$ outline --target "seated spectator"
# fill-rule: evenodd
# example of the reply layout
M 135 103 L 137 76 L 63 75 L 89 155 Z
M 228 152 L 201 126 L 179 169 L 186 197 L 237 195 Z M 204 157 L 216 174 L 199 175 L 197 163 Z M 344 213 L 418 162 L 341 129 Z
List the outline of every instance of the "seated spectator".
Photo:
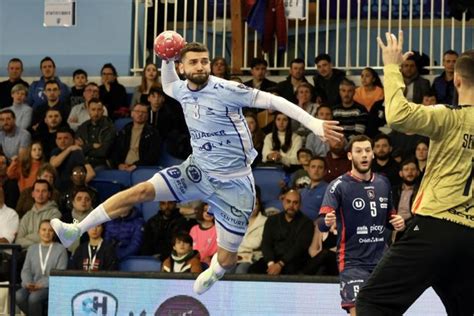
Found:
M 412 55 L 402 62 L 401 71 L 406 87 L 404 91 L 404 96 L 410 101 L 419 104 L 422 102 L 423 95 L 430 89 L 430 82 L 426 79 L 422 78 L 420 75 L 418 66 L 415 59 L 419 58 L 419 54 L 417 55 Z
M 415 158 L 417 162 L 418 168 L 420 170 L 420 174 L 417 182 L 421 183 L 421 179 L 422 181 L 424 175 L 428 157 L 429 149 L 429 141 L 423 140 L 419 140 L 416 146 L 415 153 Z
M 347 156 L 345 149 L 346 139 L 337 141 L 331 140 L 328 141 L 329 147 L 329 151 L 326 157 L 326 169 L 327 171 L 324 177 L 324 182 L 330 183 L 330 182 L 351 169 L 352 165 Z
M 277 113 L 273 125 L 272 133 L 266 135 L 262 152 L 262 161 L 282 164 L 286 166 L 294 165 L 298 164 L 297 156 L 297 152 L 302 146 L 302 138 L 298 135 L 292 132 L 291 123 L 292 125 L 291 119 L 283 113 Z
M 54 183 L 57 176 L 56 170 L 52 165 L 48 163 L 43 163 L 40 167 L 37 174 L 37 180 L 46 180 L 50 185 L 53 189 L 52 197 L 51 200 L 55 202 L 59 206 L 60 192 L 54 187 Z M 18 214 L 21 219 L 25 213 L 32 208 L 35 202 L 32 196 L 33 190 L 33 185 L 20 193 L 20 196 L 16 205 L 15 209 Z
M 89 103 L 88 109 L 89 111 L 90 119 L 79 126 L 76 136 L 76 144 L 81 147 L 85 157 L 86 163 L 91 165 L 95 170 L 107 168 L 107 160 L 109 157 L 109 150 L 113 144 L 115 137 L 115 128 L 113 122 L 108 117 L 104 116 L 104 106 L 98 99 L 92 99 Z
M 249 267 L 248 273 L 258 273 L 271 275 L 290 274 L 298 274 L 301 270 L 307 259 L 307 251 L 312 239 L 314 229 L 314 225 L 310 219 L 300 212 L 300 194 L 294 190 L 290 190 L 285 195 L 283 199 L 283 204 L 284 212 L 269 217 L 264 226 L 263 237 L 261 245 L 263 257 Z
M 329 150 L 329 146 L 327 142 L 325 142 L 318 136 L 311 132 L 307 137 L 305 147 L 311 151 L 314 156 L 326 157 L 326 155 Z M 332 120 L 333 118 L 332 114 L 332 110 L 330 106 L 322 104 L 318 108 L 316 112 L 316 117 L 322 120 Z
M 132 121 L 123 127 L 117 134 L 111 155 L 114 165 L 120 170 L 131 172 L 139 166 L 153 166 L 158 164 L 160 153 L 160 146 L 161 140 L 157 130 L 147 123 L 148 115 L 148 106 L 139 103 L 134 105 L 131 113 Z
M 313 157 L 309 162 L 308 170 L 308 174 L 310 179 L 310 184 L 300 190 L 301 198 L 301 212 L 313 221 L 318 217 L 320 209 L 328 183 L 323 180 L 326 173 L 326 163 L 324 158 L 320 157 Z
M 44 124 L 45 117 L 48 109 L 54 109 L 58 110 L 61 114 L 61 118 L 65 119 L 69 116 L 70 108 L 69 104 L 64 102 L 60 102 L 60 95 L 61 91 L 59 82 L 54 80 L 50 80 L 45 83 L 44 89 L 44 93 L 46 97 L 46 102 L 42 104 L 37 106 L 33 113 L 32 124 L 32 130 L 37 131 L 41 124 Z
M 101 72 L 102 84 L 99 88 L 100 102 L 106 107 L 110 117 L 114 119 L 128 115 L 128 106 L 127 95 L 125 87 L 119 83 L 117 79 L 118 75 L 116 69 L 111 63 L 107 63 L 102 67 Z
M 0 82 L 0 109 L 10 106 L 13 102 L 12 97 L 12 89 L 15 85 L 20 84 L 28 88 L 29 84 L 21 78 L 23 71 L 23 64 L 20 58 L 13 58 L 9 60 L 7 67 L 8 76 L 7 80 Z
M 367 128 L 368 122 L 368 113 L 365 107 L 354 101 L 355 86 L 354 82 L 347 79 L 341 81 L 339 92 L 342 102 L 333 108 L 333 119 L 339 121 L 340 125 L 344 128 L 344 134 L 347 139 L 349 139 L 353 136 L 357 135 L 364 134 Z
M 144 226 L 144 241 L 141 250 L 141 254 L 144 255 L 153 256 L 163 261 L 171 255 L 172 247 L 172 239 L 175 234 L 181 231 L 189 232 L 192 226 L 196 224 L 196 220 L 188 220 L 180 214 L 175 201 L 159 201 L 159 212 L 149 219 Z
M 84 103 L 84 99 L 83 94 L 88 80 L 88 76 L 87 72 L 82 69 L 78 69 L 73 72 L 73 82 L 74 86 L 71 88 L 70 101 L 70 106 L 71 108 L 79 104 Z
M 244 82 L 245 85 L 262 91 L 268 91 L 268 88 L 275 87 L 276 83 L 266 78 L 268 64 L 266 60 L 261 58 L 253 58 L 250 63 L 250 71 L 252 76 L 251 80 Z
M 49 108 L 46 113 L 46 116 L 42 124 L 41 123 L 35 132 L 34 131 L 33 138 L 35 140 L 41 140 L 43 147 L 43 152 L 45 159 L 49 160 L 53 152 L 56 147 L 56 138 L 58 129 L 63 127 L 67 127 L 67 124 L 63 123 L 61 112 L 57 109 L 53 108 Z
M 371 108 L 368 114 L 368 122 L 365 134 L 366 135 L 373 139 L 374 138 L 383 131 L 386 125 L 385 110 L 385 102 L 383 99 L 375 102 Z
M 33 112 L 32 108 L 25 102 L 28 91 L 28 89 L 25 85 L 21 84 L 16 84 L 11 90 L 11 94 L 12 102 L 11 106 L 7 107 L 9 109 L 13 111 L 15 115 L 16 119 L 16 125 L 20 128 L 27 130 L 31 126 Z
M 103 225 L 101 224 L 88 230 L 87 233 L 89 240 L 81 243 L 74 253 L 70 262 L 69 269 L 74 270 L 82 270 L 90 272 L 95 271 L 113 271 L 118 269 L 118 262 L 114 246 L 110 243 L 104 240 L 103 239 Z
M 406 224 L 413 216 L 411 210 L 418 189 L 417 180 L 420 173 L 418 168 L 417 163 L 414 159 L 409 159 L 402 162 L 400 170 L 400 176 L 402 180 L 402 183 L 398 185 L 392 187 L 392 191 L 393 205 L 399 215 L 404 219 Z
M 391 157 L 392 148 L 389 136 L 384 134 L 378 134 L 374 139 L 374 143 L 373 150 L 375 159 L 372 162 L 371 171 L 379 173 L 387 177 L 393 187 L 394 186 L 399 185 L 401 181 L 399 174 L 400 167 L 398 163 Z
M 145 67 L 142 73 L 141 80 L 141 84 L 135 88 L 130 105 L 130 109 L 133 110 L 133 106 L 138 103 L 143 104 L 147 103 L 149 92 L 150 94 L 150 89 L 155 88 L 161 88 L 161 84 L 159 83 L 159 79 L 157 66 L 153 63 L 148 63 Z
M 243 274 L 247 273 L 249 267 L 263 257 L 261 245 L 262 242 L 264 226 L 267 218 L 263 213 L 263 209 L 261 199 L 260 188 L 256 186 L 256 197 L 254 209 L 250 216 L 248 226 L 237 253 L 238 258 L 236 267 L 234 273 L 239 274 Z
M 345 77 L 345 72 L 338 69 L 333 68 L 333 67 L 330 55 L 322 53 L 315 57 L 315 64 L 317 68 L 317 74 L 313 78 L 316 91 L 324 93 L 323 98 L 330 107 L 333 108 L 341 102 L 339 92 L 339 88 L 340 84 Z
M 88 107 L 90 100 L 99 98 L 99 87 L 95 82 L 90 82 L 86 84 L 83 93 L 83 102 L 72 107 L 71 111 L 68 118 L 67 122 L 71 128 L 75 131 L 77 131 L 78 127 L 83 123 L 91 119 L 89 114 Z M 104 108 L 104 116 L 108 116 L 107 108 Z
M 290 64 L 289 74 L 286 80 L 277 83 L 275 88 L 275 92 L 280 96 L 284 98 L 293 103 L 297 104 L 298 102 L 296 98 L 295 92 L 298 85 L 304 82 L 308 82 L 304 75 L 305 71 L 305 61 L 300 58 L 296 58 L 291 61 Z M 263 127 L 265 125 L 260 125 Z
M 412 157 L 415 151 L 417 144 L 420 140 L 424 140 L 429 143 L 429 139 L 423 136 L 415 134 L 408 134 L 392 130 L 389 135 L 394 152 L 395 151 L 400 151 L 401 153 L 402 160 L 408 159 Z
M 162 265 L 162 271 L 165 272 L 182 273 L 189 272 L 194 273 L 198 273 L 202 272 L 202 268 L 198 251 L 193 249 L 193 240 L 191 236 L 186 232 L 178 232 L 174 237 L 172 241 L 173 250 L 170 257 L 166 258 Z
M 199 223 L 190 229 L 190 234 L 193 239 L 193 249 L 198 250 L 200 254 L 200 261 L 209 265 L 212 257 L 217 251 L 217 238 L 216 229 L 214 221 L 214 216 L 208 212 L 209 206 L 206 204 L 201 207 L 196 215 L 196 218 Z
M 105 224 L 105 240 L 111 242 L 115 247 L 118 260 L 122 261 L 128 257 L 138 254 L 143 242 L 143 230 L 144 220 L 139 214 L 137 209 L 133 208 L 128 215 L 122 216 L 110 221 Z
M 88 192 L 92 207 L 96 207 L 99 203 L 98 198 L 98 193 L 96 189 L 88 185 L 86 181 L 87 180 L 87 170 L 85 166 L 81 165 L 77 165 L 72 169 L 70 177 L 72 184 L 69 189 L 62 191 L 60 199 L 59 208 L 62 214 L 70 214 L 73 210 L 74 194 L 80 191 L 84 191 Z
M 57 131 L 56 140 L 57 149 L 56 147 L 52 152 L 50 161 L 51 165 L 57 169 L 58 175 L 56 181 L 57 187 L 61 187 L 65 191 L 73 185 L 71 178 L 72 171 L 77 166 L 85 166 L 87 172 L 85 182 L 87 183 L 96 175 L 91 165 L 86 163 L 82 148 L 74 143 L 74 133 L 69 127 L 62 127 Z
M 423 96 L 422 104 L 426 106 L 430 106 L 435 105 L 437 104 L 436 93 L 432 90 L 428 90 Z
M 300 107 L 312 116 L 315 116 L 318 107 L 321 100 L 318 96 L 318 103 L 311 102 L 314 98 L 314 90 L 312 86 L 308 83 L 303 82 L 297 86 L 295 93 L 298 101 L 297 105 Z M 292 130 L 297 134 L 303 137 L 303 141 L 305 141 L 307 136 L 311 131 L 296 120 L 292 122 Z
M 298 162 L 301 168 L 292 173 L 290 180 L 289 189 L 296 189 L 303 188 L 309 185 L 311 181 L 308 174 L 309 166 L 310 161 L 312 157 L 312 152 L 308 149 L 302 148 L 297 151 Z
M 56 66 L 54 62 L 51 58 L 47 56 L 42 59 L 40 63 L 40 68 L 42 75 L 39 81 L 34 81 L 31 85 L 29 89 L 28 99 L 28 103 L 35 111 L 38 106 L 47 103 L 46 97 L 44 93 L 45 87 L 45 83 L 51 80 L 54 80 L 59 83 L 60 92 L 59 95 L 59 100 L 62 104 L 66 104 L 69 100 L 70 91 L 67 85 L 66 85 L 60 81 L 59 77 L 56 76 Z
M 37 228 L 42 220 L 56 218 L 61 218 L 61 214 L 58 209 L 56 202 L 51 200 L 52 191 L 52 187 L 48 181 L 39 179 L 34 183 L 33 188 L 32 196 L 34 200 L 34 205 L 20 220 L 19 228 L 15 243 L 20 244 L 24 251 L 30 246 L 40 241 L 37 232 Z
M 50 271 L 54 269 L 63 270 L 67 268 L 68 257 L 66 249 L 59 243 L 53 241 L 55 235 L 49 220 L 42 220 L 35 230 L 37 236 L 38 242 L 30 246 L 28 249 L 23 267 L 21 271 L 21 287 L 16 293 L 16 302 L 21 311 L 28 315 L 45 315 L 44 310 L 48 300 L 49 280 Z
M 375 102 L 379 101 L 384 99 L 384 92 L 382 83 L 378 74 L 373 68 L 367 67 L 361 72 L 361 86 L 356 88 L 354 96 L 354 101 L 362 105 L 366 108 L 367 112 L 370 112 Z
M 245 118 L 250 132 L 252 136 L 252 142 L 258 154 L 253 163 L 253 167 L 262 161 L 262 151 L 264 142 L 265 134 L 260 128 L 258 124 L 257 116 L 254 112 L 248 111 L 245 114 Z
M 9 179 L 14 179 L 18 181 L 18 186 L 20 193 L 27 188 L 32 186 L 36 179 L 38 171 L 40 167 L 44 162 L 43 148 L 40 141 L 34 141 L 28 148 L 28 153 L 22 157 L 14 156 L 12 159 L 12 161 L 7 170 L 7 175 Z
M 215 57 L 211 62 L 211 75 L 224 79 L 229 80 L 230 78 L 230 72 L 229 67 L 225 58 L 221 57 Z
M 337 232 L 336 225 L 333 225 L 328 232 L 321 232 L 317 224 L 315 224 L 313 239 L 309 248 L 308 251 L 310 258 L 301 272 L 306 275 L 314 275 L 335 276 L 339 275 L 336 252 L 337 240 Z
M 14 240 L 19 227 L 19 217 L 15 210 L 7 206 L 4 202 L 4 191 L 2 186 L 0 186 L 0 244 L 12 244 Z M 3 250 L 0 250 L 0 262 L 2 263 L 2 267 L 0 267 L 0 281 L 10 281 L 10 265 L 11 255 Z
M 62 220 L 67 223 L 71 223 L 74 221 L 80 222 L 93 210 L 92 203 L 92 198 L 90 194 L 88 189 L 84 187 L 80 188 L 77 188 L 74 192 L 71 197 L 72 201 L 72 210 L 69 212 L 65 212 L 61 210 L 63 215 Z
M 10 109 L 4 109 L 0 111 L 0 125 L 2 126 L 2 130 L 0 130 L 0 140 L 1 150 L 7 159 L 10 160 L 15 156 L 20 156 L 26 155 L 31 141 L 31 137 L 29 133 L 25 130 L 17 126 L 16 125 L 16 118 L 14 112 Z
M 454 68 L 458 57 L 458 53 L 453 50 L 449 50 L 443 53 L 443 65 L 444 69 L 443 73 L 434 79 L 433 83 L 432 88 L 435 92 L 437 101 L 441 104 L 455 104 L 454 72 Z

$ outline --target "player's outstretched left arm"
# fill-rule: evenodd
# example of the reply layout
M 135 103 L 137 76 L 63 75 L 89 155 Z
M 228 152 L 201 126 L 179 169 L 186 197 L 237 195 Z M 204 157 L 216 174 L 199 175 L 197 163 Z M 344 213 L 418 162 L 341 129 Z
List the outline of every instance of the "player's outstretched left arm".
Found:
M 263 91 L 259 91 L 255 100 L 254 107 L 275 110 L 283 113 L 291 118 L 296 120 L 312 131 L 312 132 L 326 140 L 332 139 L 333 140 L 340 140 L 343 136 L 342 132 L 343 128 L 337 125 L 340 123 L 337 121 L 326 121 L 315 118 L 299 107 L 283 98 Z
M 395 231 L 401 231 L 405 229 L 405 222 L 403 218 L 399 215 L 395 214 L 390 216 L 392 217 L 391 218 L 389 222 L 394 228 Z

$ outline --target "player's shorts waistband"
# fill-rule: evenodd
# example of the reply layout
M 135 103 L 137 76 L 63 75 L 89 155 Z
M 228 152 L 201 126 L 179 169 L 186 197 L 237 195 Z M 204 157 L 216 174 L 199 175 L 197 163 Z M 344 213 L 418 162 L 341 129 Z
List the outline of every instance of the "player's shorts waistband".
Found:
M 246 166 L 246 167 L 232 171 L 228 173 L 222 174 L 224 173 L 207 172 L 210 176 L 218 179 L 222 179 L 226 180 L 238 178 L 245 177 L 251 174 L 252 171 L 250 166 Z

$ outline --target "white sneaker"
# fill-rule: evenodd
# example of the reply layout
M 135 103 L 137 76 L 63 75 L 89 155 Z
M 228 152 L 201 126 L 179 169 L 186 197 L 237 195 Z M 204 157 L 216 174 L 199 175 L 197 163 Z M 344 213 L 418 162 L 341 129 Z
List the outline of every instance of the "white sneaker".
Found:
M 56 218 L 55 218 L 50 221 L 50 223 L 53 229 L 56 233 L 64 247 L 67 248 L 73 244 L 75 240 L 77 240 L 81 235 L 81 231 L 77 224 L 75 220 L 73 224 L 64 223 Z
M 219 276 L 213 271 L 212 267 L 213 263 L 217 265 L 217 255 L 215 255 L 212 259 L 209 268 L 202 272 L 197 278 L 194 283 L 193 287 L 193 291 L 197 294 L 202 294 L 211 288 L 213 284 L 217 281 L 222 278 L 223 274 Z

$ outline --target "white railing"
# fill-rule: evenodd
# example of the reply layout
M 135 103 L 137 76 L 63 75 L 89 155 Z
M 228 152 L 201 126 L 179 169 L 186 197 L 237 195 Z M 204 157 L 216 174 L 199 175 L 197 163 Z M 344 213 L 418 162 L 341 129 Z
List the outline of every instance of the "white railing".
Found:
M 314 58 L 318 53 L 326 52 L 332 56 L 334 66 L 348 71 L 362 69 L 366 67 L 381 68 L 380 50 L 376 46 L 376 37 L 388 32 L 396 32 L 401 28 L 405 33 L 405 49 L 419 51 L 429 56 L 430 63 L 427 69 L 434 70 L 442 68 L 442 57 L 445 50 L 452 49 L 460 52 L 473 47 L 474 21 L 466 21 L 465 13 L 461 21 L 446 17 L 445 13 L 449 10 L 447 0 L 323 0 L 305 1 L 305 18 L 298 20 L 287 20 L 288 39 L 285 53 L 278 53 L 275 48 L 273 52 L 262 54 L 258 43 L 262 36 L 248 26 L 244 16 L 236 17 L 229 10 L 231 2 L 236 1 L 240 4 L 241 0 L 134 0 L 135 13 L 134 34 L 133 67 L 131 71 L 136 74 L 141 71 L 147 61 L 156 62 L 156 58 L 148 47 L 159 31 L 165 29 L 172 29 L 182 34 L 186 41 L 200 41 L 208 46 L 211 57 L 224 56 L 235 72 L 249 69 L 249 63 L 253 57 L 264 56 L 269 63 L 269 70 L 287 70 L 292 59 L 299 57 L 305 59 L 307 69 L 315 69 Z M 237 55 L 231 56 L 232 38 L 236 30 L 231 30 L 231 18 L 241 20 L 243 29 L 242 55 L 236 60 Z

